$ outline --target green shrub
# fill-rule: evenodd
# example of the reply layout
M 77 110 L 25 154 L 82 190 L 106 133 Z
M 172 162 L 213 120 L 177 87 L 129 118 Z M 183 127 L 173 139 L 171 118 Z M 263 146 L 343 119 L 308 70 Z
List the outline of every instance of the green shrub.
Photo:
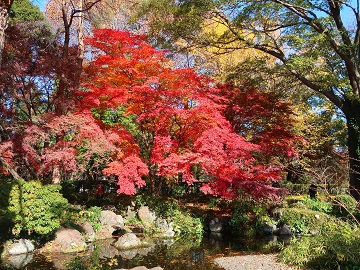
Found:
M 8 202 L 2 204 L 3 209 L 2 210 L 6 212 L 3 219 L 11 220 L 14 224 L 12 231 L 13 235 L 18 235 L 22 232 L 29 234 L 35 233 L 39 235 L 45 236 L 49 235 L 59 228 L 63 219 L 65 213 L 68 207 L 68 202 L 59 192 L 61 188 L 59 185 L 43 185 L 38 181 L 32 181 L 28 182 L 22 181 L 18 181 L 13 183 L 7 183 L 1 184 L 0 189 L 8 191 Z
M 305 205 L 305 207 L 312 210 L 329 214 L 333 211 L 333 207 L 332 207 L 331 203 L 326 202 L 319 199 L 315 199 L 308 198 L 304 199 L 304 200 L 300 202 Z
M 102 208 L 97 206 L 93 206 L 86 210 L 80 211 L 79 214 L 79 220 L 88 221 L 94 229 L 95 231 L 99 231 L 100 229 L 101 224 L 100 220 L 101 218 L 101 214 Z
M 180 209 L 179 203 L 177 201 L 169 199 L 166 200 L 165 198 L 158 196 L 137 195 L 135 199 L 135 206 L 138 207 L 143 206 L 147 206 L 152 210 L 156 212 L 156 214 L 166 219 L 166 218 L 171 217 L 176 210 Z
M 157 196 L 152 196 L 140 195 L 136 197 L 135 202 L 136 206 L 147 206 L 159 216 L 165 219 L 173 221 L 174 226 L 174 230 L 177 236 L 188 236 L 196 238 L 201 238 L 203 233 L 203 226 L 201 218 L 194 217 L 181 208 L 178 203 L 174 200 L 168 200 L 164 202 L 164 198 Z
M 347 194 L 340 194 L 338 195 L 337 195 L 332 198 L 333 204 L 333 212 L 335 215 L 342 216 L 346 216 L 350 213 L 353 214 L 356 210 L 357 206 L 357 202 L 351 195 Z
M 309 267 L 312 269 L 359 269 L 360 265 L 360 251 L 358 248 L 358 244 L 360 240 L 359 229 L 352 227 L 344 222 L 337 220 L 336 226 L 327 227 L 325 232 L 321 235 L 310 237 L 303 237 L 299 239 L 294 239 L 292 243 L 283 249 L 280 254 L 280 260 L 283 262 L 303 267 Z
M 329 222 L 330 218 L 327 214 L 320 212 L 304 208 L 291 208 L 285 208 L 282 215 L 281 219 L 281 223 L 284 223 L 290 226 L 293 232 L 298 233 L 307 233 L 311 230 L 315 230 L 321 232 L 325 223 Z
M 203 232 L 203 226 L 201 221 L 200 218 L 195 218 L 193 217 L 189 214 L 179 210 L 175 210 L 171 218 L 172 221 L 174 226 L 174 232 L 175 232 L 177 236 L 184 236 L 191 237 L 199 239 L 202 238 Z
M 228 224 L 228 229 L 231 234 L 239 235 L 244 236 L 252 236 L 262 231 L 258 229 L 261 228 L 265 224 L 276 224 L 277 222 L 271 218 L 268 213 L 273 208 L 275 204 L 270 201 L 255 201 L 248 198 L 244 198 L 236 201 L 230 220 Z

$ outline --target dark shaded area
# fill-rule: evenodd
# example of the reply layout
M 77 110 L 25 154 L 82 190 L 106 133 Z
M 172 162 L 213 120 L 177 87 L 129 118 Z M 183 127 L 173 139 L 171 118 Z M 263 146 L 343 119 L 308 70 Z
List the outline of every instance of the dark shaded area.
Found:
M 316 199 L 317 193 L 317 188 L 319 187 L 315 186 L 317 185 L 311 184 L 309 188 L 309 195 L 311 199 Z
M 12 218 L 13 220 L 13 214 L 8 212 L 9 202 L 10 192 L 12 188 L 13 184 L 14 183 L 10 180 L 6 178 L 0 178 L 0 253 L 1 255 L 4 249 L 4 243 L 8 240 L 10 239 L 11 233 L 11 229 L 13 225 Z M 0 263 L 2 263 L 2 259 L 0 256 Z

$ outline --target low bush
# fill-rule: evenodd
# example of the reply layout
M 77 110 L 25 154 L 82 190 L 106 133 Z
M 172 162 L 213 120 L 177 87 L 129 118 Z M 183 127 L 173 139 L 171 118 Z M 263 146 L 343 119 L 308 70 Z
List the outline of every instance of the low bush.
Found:
M 333 206 L 333 214 L 337 215 L 338 216 L 348 216 L 349 214 L 353 214 L 356 212 L 357 208 L 357 202 L 351 195 L 347 194 L 340 194 L 338 195 L 337 195 L 332 198 Z
M 303 237 L 299 239 L 294 239 L 291 244 L 286 246 L 281 252 L 279 257 L 282 262 L 312 269 L 360 269 L 360 251 L 358 248 L 358 244 L 360 240 L 359 229 L 351 227 L 350 225 L 344 222 L 338 220 L 333 224 L 326 227 L 322 234 L 310 237 Z
M 279 204 L 271 201 L 255 201 L 249 198 L 245 198 L 237 200 L 234 206 L 232 214 L 229 222 L 227 228 L 230 234 L 241 236 L 252 236 L 256 234 L 261 234 L 263 233 L 261 228 L 266 224 L 277 224 L 277 221 L 270 217 L 274 214 L 271 213 L 275 206 L 277 207 L 281 206 Z
M 2 219 L 9 220 L 13 222 L 12 233 L 13 235 L 17 236 L 23 233 L 30 235 L 34 233 L 43 237 L 45 237 L 53 233 L 62 223 L 69 205 L 67 200 L 59 193 L 61 187 L 58 185 L 43 185 L 38 181 L 32 181 L 28 182 L 22 181 L 17 181 L 15 182 L 8 182 L 0 184 L 0 189 L 3 193 L 7 192 L 8 201 L 1 204 L 0 206 L 3 213 Z
M 163 197 L 143 195 L 138 195 L 135 200 L 135 207 L 147 206 L 159 216 L 169 221 L 173 222 L 174 230 L 177 237 L 187 236 L 188 237 L 201 238 L 203 234 L 203 223 L 201 218 L 192 216 L 186 209 L 182 209 L 179 204 L 176 200 L 168 199 L 164 202 L 164 198 Z
M 324 224 L 330 221 L 330 216 L 322 212 L 312 210 L 306 208 L 292 207 L 283 209 L 283 211 L 280 222 L 289 225 L 294 233 L 303 234 L 309 233 L 309 231 L 314 230 L 320 232 L 323 230 Z
M 301 202 L 305 207 L 312 210 L 329 214 L 333 211 L 333 207 L 331 203 L 319 199 L 315 199 L 307 198 L 301 201 Z

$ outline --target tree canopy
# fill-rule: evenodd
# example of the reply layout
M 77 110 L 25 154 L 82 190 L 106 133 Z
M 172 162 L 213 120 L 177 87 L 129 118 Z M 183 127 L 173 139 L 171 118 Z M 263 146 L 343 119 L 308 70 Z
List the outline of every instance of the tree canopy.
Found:
M 359 110 L 359 89 L 360 84 L 359 59 L 359 38 L 360 34 L 358 6 L 354 2 L 342 1 L 293 1 L 274 0 L 262 2 L 256 1 L 203 1 L 191 0 L 189 1 L 147 1 L 140 14 L 145 15 L 152 26 L 152 33 L 156 39 L 166 46 L 173 44 L 178 40 L 187 40 L 182 43 L 192 46 L 218 48 L 217 53 L 223 53 L 250 48 L 259 50 L 276 58 L 276 66 L 282 68 L 284 73 L 297 79 L 301 84 L 324 96 L 331 102 L 344 114 L 347 121 L 348 135 L 348 147 L 350 159 L 350 185 L 352 195 L 359 199 L 360 180 L 357 175 L 360 157 L 359 147 L 360 137 L 358 132 L 360 123 Z M 214 24 L 221 24 L 227 29 L 221 33 L 204 31 Z
M 128 141 L 125 148 L 118 156 L 119 160 L 112 162 L 104 172 L 110 174 L 116 174 L 119 178 L 120 192 L 131 194 L 135 192 L 135 186 L 140 187 L 146 183 L 141 180 L 141 175 L 149 173 L 143 163 L 147 163 L 153 175 L 175 181 L 179 178 L 190 184 L 199 180 L 194 177 L 194 167 L 199 166 L 208 177 L 202 188 L 204 192 L 227 198 L 236 197 L 240 188 L 257 196 L 270 196 L 275 191 L 269 183 L 280 180 L 280 168 L 258 159 L 254 156 L 253 152 L 261 152 L 265 155 L 269 147 L 248 142 L 244 137 L 235 133 L 231 125 L 223 115 L 223 104 L 228 97 L 220 92 L 226 89 L 226 85 L 215 87 L 214 82 L 205 76 L 196 74 L 192 69 L 173 69 L 168 66 L 164 53 L 147 44 L 142 36 L 133 35 L 129 33 L 110 30 L 96 30 L 93 38 L 87 40 L 92 47 L 93 60 L 85 67 L 86 77 L 85 92 L 80 92 L 82 108 L 87 109 L 97 108 L 97 112 L 110 108 L 114 110 L 118 107 L 126 107 L 124 115 L 136 115 L 136 122 L 142 134 L 146 134 L 147 143 L 143 141 L 134 146 L 134 141 Z M 150 145 L 148 154 L 143 151 L 140 160 L 138 148 L 142 145 Z M 287 154 L 291 157 L 294 153 L 290 149 Z

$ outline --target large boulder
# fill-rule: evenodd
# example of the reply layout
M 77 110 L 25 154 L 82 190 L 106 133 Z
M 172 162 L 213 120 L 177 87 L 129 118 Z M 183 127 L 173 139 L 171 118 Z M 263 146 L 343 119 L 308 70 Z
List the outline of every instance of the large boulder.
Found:
M 153 224 L 156 219 L 156 214 L 152 211 L 150 210 L 148 206 L 141 206 L 138 211 L 138 215 L 139 219 L 144 223 L 142 224 L 148 225 Z
M 276 225 L 269 222 L 268 223 L 264 223 L 260 228 L 260 234 L 265 235 L 271 235 L 277 232 L 278 232 L 277 227 Z
M 281 235 L 291 235 L 293 234 L 290 227 L 286 224 L 285 224 L 278 230 L 278 234 Z
M 121 249 L 128 249 L 138 247 L 142 245 L 142 243 L 140 239 L 133 233 L 127 233 L 123 235 L 122 235 L 114 244 L 116 248 Z
M 83 235 L 77 230 L 69 228 L 60 227 L 57 231 L 55 235 L 55 240 L 47 243 L 41 250 L 43 252 L 50 252 L 54 253 L 58 252 L 63 253 L 68 253 L 79 252 L 84 251 L 87 247 L 87 246 L 83 239 Z
M 113 211 L 107 210 L 105 210 L 101 212 L 101 219 L 100 221 L 101 223 L 99 231 L 96 232 L 96 234 L 95 238 L 98 239 L 106 239 L 111 238 L 113 237 L 113 233 L 117 230 L 123 228 L 124 224 L 124 221 L 121 215 L 116 215 Z

